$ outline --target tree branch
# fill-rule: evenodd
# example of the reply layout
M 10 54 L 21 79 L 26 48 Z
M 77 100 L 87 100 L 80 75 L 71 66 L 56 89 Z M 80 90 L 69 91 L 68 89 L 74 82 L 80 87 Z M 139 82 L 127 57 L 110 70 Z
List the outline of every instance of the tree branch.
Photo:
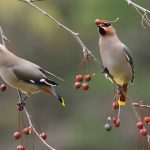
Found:
M 129 6 L 130 5 L 131 5 L 135 7 L 144 12 L 146 12 L 150 13 L 150 11 L 146 9 L 135 3 L 130 0 L 126 0 Z
M 145 28 L 144 23 L 145 22 L 149 28 L 150 26 L 150 17 L 149 19 L 150 11 L 147 9 L 146 9 L 139 5 L 135 3 L 130 0 L 126 0 L 126 1 L 128 4 L 129 5 L 133 6 L 133 8 L 135 8 L 138 13 L 139 13 L 142 18 L 141 23 L 144 28 Z
M 0 27 L 0 36 L 1 34 L 2 45 L 6 46 L 5 40 L 6 41 L 7 40 L 8 41 L 7 37 L 5 36 L 1 26 Z
M 56 150 L 54 148 L 50 146 L 46 141 L 45 143 L 45 140 L 41 138 L 33 125 L 31 118 L 32 118 L 30 114 L 28 112 L 25 106 L 24 109 L 24 110 L 28 120 L 30 127 L 33 131 L 38 137 L 47 148 L 51 150 Z
M 64 25 L 62 24 L 58 21 L 45 11 L 39 7 L 34 4 L 33 4 L 31 0 L 19 0 L 26 3 L 34 8 L 38 11 L 43 14 L 47 17 L 58 26 L 58 27 L 63 29 L 71 34 L 76 40 L 82 48 L 83 53 L 85 57 L 88 56 L 89 56 L 94 60 L 96 64 L 100 65 L 100 66 L 103 70 L 103 66 L 102 64 L 91 52 L 85 45 L 79 37 L 79 33 L 77 33 L 73 31 Z
M 150 105 L 141 104 L 143 103 L 141 102 L 137 103 L 133 102 L 132 105 L 136 107 L 139 107 L 150 108 Z

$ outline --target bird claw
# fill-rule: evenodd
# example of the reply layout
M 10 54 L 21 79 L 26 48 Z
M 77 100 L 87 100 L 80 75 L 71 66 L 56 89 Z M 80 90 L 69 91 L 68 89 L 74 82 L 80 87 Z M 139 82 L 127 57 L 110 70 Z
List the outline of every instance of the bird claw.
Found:
M 19 102 L 17 104 L 18 108 L 17 106 L 18 111 L 22 111 L 24 109 L 25 103 L 26 102 L 21 102 L 19 99 Z
M 19 103 L 18 101 L 17 106 L 21 109 L 23 109 L 25 105 L 25 102 L 21 102 L 19 99 Z

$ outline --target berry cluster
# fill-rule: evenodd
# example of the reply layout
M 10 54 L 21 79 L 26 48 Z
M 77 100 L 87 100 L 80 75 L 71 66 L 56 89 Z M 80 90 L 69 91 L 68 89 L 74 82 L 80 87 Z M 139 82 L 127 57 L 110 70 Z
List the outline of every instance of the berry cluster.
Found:
M 22 132 L 22 133 L 18 131 L 16 132 L 14 132 L 13 136 L 15 140 L 17 140 L 21 139 L 21 144 L 18 145 L 16 149 L 17 150 L 25 150 L 25 146 L 23 146 L 22 141 L 23 134 L 26 135 L 32 134 L 31 133 L 31 129 L 28 127 L 27 127 L 23 129 Z
M 112 125 L 112 123 L 114 127 L 118 128 L 120 125 L 120 121 L 118 111 L 120 107 L 118 102 L 113 102 L 112 107 L 113 108 L 112 111 L 114 111 L 114 117 L 109 116 L 107 119 L 107 122 L 104 127 L 106 131 L 111 131 Z
M 31 128 L 27 127 L 23 129 L 22 132 L 22 133 L 18 131 L 16 132 L 14 132 L 13 136 L 15 140 L 17 140 L 22 139 L 24 133 L 25 136 L 26 134 L 26 136 L 31 134 Z M 42 132 L 38 135 L 44 140 L 48 139 L 47 138 L 47 135 L 43 132 Z M 21 144 L 17 146 L 16 150 L 25 150 L 25 147 Z M 21 140 L 21 141 L 22 141 L 23 140 Z
M 149 131 L 150 123 L 150 116 L 149 111 L 150 105 L 144 104 L 143 101 L 140 101 L 136 102 L 132 102 L 132 107 L 133 105 L 134 112 L 136 116 L 138 121 L 137 120 L 136 127 L 137 127 L 139 136 L 143 137 L 142 138 L 142 142 L 138 145 L 142 145 L 143 148 L 141 149 L 149 149 L 150 143 L 150 135 L 149 133 L 150 129 Z
M 24 135 L 28 136 L 29 135 L 32 133 L 31 128 L 27 127 L 23 129 L 22 132 L 16 131 L 18 132 L 14 132 L 13 136 L 15 140 L 17 140 L 21 139 L 21 144 L 18 145 L 16 150 L 25 150 L 25 148 L 22 144 L 22 140 L 23 136 Z M 47 138 L 47 137 L 46 133 L 42 132 L 38 135 L 44 140 L 48 139 Z
M 89 72 L 89 68 L 91 65 L 93 70 L 91 55 L 89 55 L 89 52 L 88 54 L 86 50 L 84 53 L 84 56 L 80 63 L 79 67 L 78 68 L 78 72 L 76 76 L 75 81 L 74 87 L 77 89 L 81 88 L 81 86 L 83 90 L 88 90 L 89 88 L 89 84 L 87 82 L 89 82 L 91 79 L 91 75 L 87 72 Z M 92 76 L 95 76 L 96 75 L 92 69 L 93 74 L 92 72 Z M 81 75 L 84 74 L 84 76 Z M 83 82 L 84 80 L 85 82 Z
M 144 117 L 143 121 L 138 121 L 136 125 L 139 130 L 140 128 L 139 133 L 141 136 L 147 136 L 148 134 L 148 129 L 147 131 L 146 126 L 149 127 L 150 127 L 150 117 L 149 116 L 145 116 L 147 117 Z
M 23 144 L 28 142 L 26 141 L 25 143 L 23 139 L 25 138 L 26 140 L 27 138 L 32 132 L 32 128 L 31 126 L 29 127 L 24 127 L 24 121 L 22 112 L 23 108 L 24 107 L 20 108 L 22 107 L 20 106 L 17 107 L 19 119 L 19 126 L 16 132 L 14 132 L 13 136 L 15 140 L 19 140 L 20 138 L 20 142 L 16 149 L 17 150 L 25 150 L 26 148 L 25 144 Z M 37 123 L 39 128 L 39 132 L 38 136 L 42 138 L 44 140 L 48 139 L 47 138 L 47 137 L 46 133 L 42 132 L 42 131 L 37 121 L 35 122 Z
M 83 80 L 88 81 L 92 80 L 91 79 L 91 78 L 90 74 L 86 74 L 84 77 L 80 74 L 79 73 L 76 77 L 75 81 L 76 79 L 76 81 L 74 85 L 75 88 L 78 89 L 79 89 L 81 86 L 83 90 L 88 90 L 89 88 L 89 87 L 88 83 L 84 82 L 83 81 Z M 82 84 L 82 82 L 83 82 L 83 83 Z

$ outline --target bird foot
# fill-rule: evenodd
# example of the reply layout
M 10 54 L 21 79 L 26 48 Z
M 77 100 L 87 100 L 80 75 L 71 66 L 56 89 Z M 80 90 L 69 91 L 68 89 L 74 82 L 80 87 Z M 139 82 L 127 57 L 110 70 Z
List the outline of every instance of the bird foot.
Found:
M 19 102 L 17 104 L 18 108 L 17 106 L 18 111 L 22 111 L 24 109 L 25 103 L 26 102 L 21 102 L 19 99 Z

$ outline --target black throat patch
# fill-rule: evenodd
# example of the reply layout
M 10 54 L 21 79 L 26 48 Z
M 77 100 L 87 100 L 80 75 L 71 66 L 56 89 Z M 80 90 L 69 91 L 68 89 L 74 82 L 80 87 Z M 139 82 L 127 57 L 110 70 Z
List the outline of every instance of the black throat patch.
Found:
M 99 30 L 100 34 L 104 36 L 106 33 L 106 31 L 101 27 L 99 27 Z

